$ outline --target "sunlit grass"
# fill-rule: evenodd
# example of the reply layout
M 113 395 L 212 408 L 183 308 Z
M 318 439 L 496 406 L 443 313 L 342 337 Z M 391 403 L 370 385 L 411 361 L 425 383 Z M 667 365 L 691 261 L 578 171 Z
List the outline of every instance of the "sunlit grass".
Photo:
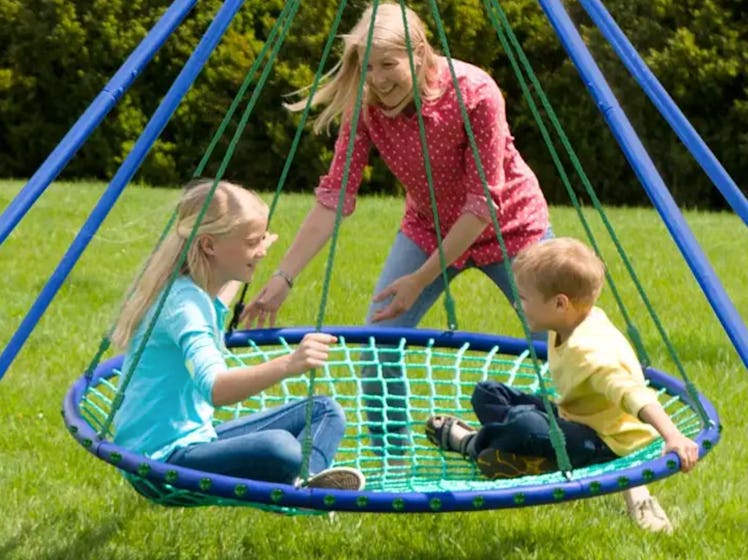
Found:
M 748 381 L 745 369 L 654 210 L 609 209 L 610 218 L 689 376 L 717 407 L 724 425 L 722 441 L 693 474 L 673 476 L 652 488 L 679 527 L 674 537 L 653 536 L 636 530 L 622 513 L 622 500 L 616 496 L 543 507 L 480 513 L 398 515 L 340 514 L 334 524 L 323 518 L 287 518 L 244 508 L 169 509 L 152 505 L 136 495 L 113 469 L 85 452 L 66 432 L 58 412 L 66 390 L 88 364 L 117 311 L 121 297 L 167 221 L 177 191 L 129 187 L 67 279 L 0 385 L 0 480 L 4 492 L 0 502 L 0 558 L 342 558 L 739 558 L 744 554 L 748 524 L 745 467 L 748 455 L 743 442 L 748 426 L 743 410 Z M 56 183 L 43 195 L 1 248 L 0 346 L 5 346 L 103 190 L 103 185 Z M 381 265 L 397 229 L 403 202 L 388 198 L 365 198 L 343 227 L 323 323 L 357 325 L 362 322 Z M 686 217 L 744 321 L 748 314 L 748 229 L 736 216 L 724 213 L 687 212 Z M 486 278 L 470 270 L 453 283 L 460 329 L 518 335 L 522 330 L 512 310 Z M 319 313 L 326 254 L 320 255 L 300 277 L 280 316 L 285 325 L 313 325 Z M 608 241 L 602 249 L 655 366 L 674 372 L 670 359 Z M 309 196 L 284 195 L 271 228 L 282 235 L 258 274 L 257 287 L 270 275 L 312 201 Z M 557 235 L 583 235 L 574 212 L 566 207 L 552 209 L 553 224 Z M 446 315 L 440 302 L 426 316 L 423 327 L 445 328 Z M 0 181 L 0 208 L 5 208 L 23 183 Z M 609 288 L 600 302 L 619 325 L 624 326 Z M 599 221 L 593 218 L 593 230 L 602 232 Z

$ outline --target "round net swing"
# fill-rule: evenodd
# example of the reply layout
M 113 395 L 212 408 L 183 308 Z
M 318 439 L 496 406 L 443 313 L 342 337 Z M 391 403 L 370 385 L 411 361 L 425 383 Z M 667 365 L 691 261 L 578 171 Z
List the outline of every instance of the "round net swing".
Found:
M 348 428 L 334 464 L 355 467 L 365 474 L 368 483 L 364 491 L 301 488 L 290 485 L 235 478 L 154 461 L 111 443 L 111 421 L 126 391 L 127 373 L 121 371 L 122 355 L 98 363 L 108 346 L 106 337 L 88 370 L 71 386 L 63 405 L 64 422 L 75 439 L 92 454 L 123 472 L 138 492 L 156 503 L 168 506 L 245 505 L 289 513 L 329 510 L 392 513 L 470 511 L 536 505 L 597 496 L 664 478 L 680 470 L 676 455 L 663 456 L 661 439 L 627 457 L 571 471 L 561 442 L 556 449 L 562 471 L 542 475 L 492 481 L 483 477 L 473 464 L 454 454 L 441 452 L 426 439 L 423 428 L 427 417 L 443 414 L 456 414 L 477 427 L 469 402 L 474 385 L 489 378 L 548 399 L 554 396 L 545 360 L 545 344 L 522 339 L 458 331 L 448 283 L 444 275 L 449 330 L 324 327 L 324 313 L 345 191 L 342 187 L 330 249 L 318 321 L 315 327 L 240 331 L 231 330 L 226 337 L 227 365 L 254 365 L 286 353 L 309 331 L 324 331 L 339 336 L 326 366 L 305 377 L 285 380 L 273 388 L 236 405 L 216 409 L 215 424 L 314 394 L 331 395 L 345 410 Z M 667 346 L 683 382 L 649 366 L 644 371 L 669 416 L 681 431 L 699 444 L 701 457 L 719 440 L 719 420 L 713 406 L 688 380 L 641 288 L 641 296 Z M 526 80 L 530 81 L 598 212 L 603 210 L 519 46 L 496 0 L 485 1 L 489 17 L 515 70 L 545 138 L 548 132 L 540 116 Z M 238 127 L 214 184 L 215 188 L 243 130 L 299 2 L 291 0 L 285 7 L 195 174 L 200 175 L 209 156 L 236 109 L 267 50 L 272 46 L 268 61 Z M 364 397 L 360 372 L 364 366 L 374 366 L 384 389 L 378 408 L 403 420 L 409 439 L 400 449 L 381 450 L 370 443 L 370 432 L 377 427 L 366 418 L 371 396 Z M 387 364 L 400 367 L 405 391 L 405 405 L 398 411 L 388 402 L 387 381 L 380 373 Z M 610 277 L 607 277 L 644 365 L 650 362 Z M 342 1 L 310 93 L 317 88 L 344 6 Z M 416 106 L 427 172 L 429 161 L 412 58 L 409 48 Z M 551 141 L 547 144 L 574 206 L 579 210 L 578 201 Z M 308 113 L 308 103 L 276 191 L 277 201 Z M 481 176 L 480 159 L 463 103 L 460 99 L 466 131 Z M 435 3 L 430 2 L 446 59 L 451 60 Z M 351 139 L 355 136 L 364 82 L 362 78 L 353 115 Z M 638 288 L 639 284 L 607 220 L 603 219 Z M 501 245 L 506 254 L 494 208 L 490 214 Z M 582 212 L 578 213 L 593 246 L 598 248 Z M 429 183 L 437 233 L 439 229 L 433 187 Z M 371 41 L 370 29 L 364 61 L 368 58 Z M 446 268 L 440 239 L 442 270 Z M 521 315 L 528 338 L 529 328 Z
M 62 411 L 69 430 L 79 443 L 99 458 L 126 472 L 140 492 L 159 504 L 179 506 L 263 504 L 277 508 L 311 508 L 319 510 L 386 512 L 410 512 L 469 511 L 538 505 L 606 494 L 666 477 L 680 470 L 676 455 L 663 456 L 661 439 L 632 454 L 610 462 L 571 471 L 571 479 L 559 472 L 516 479 L 488 480 L 458 454 L 441 452 L 427 440 L 423 432 L 424 421 L 433 414 L 459 414 L 476 426 L 475 418 L 467 415 L 471 391 L 477 381 L 495 379 L 534 394 L 540 388 L 525 340 L 474 333 L 429 330 L 343 327 L 323 329 L 339 337 L 328 364 L 316 374 L 316 393 L 331 395 L 346 409 L 348 430 L 336 457 L 336 465 L 359 467 L 368 479 L 365 492 L 322 489 L 302 489 L 287 485 L 246 480 L 182 468 L 148 459 L 96 437 L 114 401 L 123 357 L 116 357 L 101 363 L 90 380 L 84 375 L 69 389 Z M 411 435 L 410 447 L 403 451 L 404 463 L 392 467 L 371 444 L 358 371 L 367 363 L 359 358 L 383 345 L 397 345 L 407 390 L 407 422 Z M 699 404 L 708 415 L 705 422 L 683 383 L 652 367 L 645 372 L 653 387 L 658 390 L 660 402 L 681 431 L 698 443 L 703 455 L 719 440 L 717 411 L 706 398 L 698 394 Z M 291 328 L 233 332 L 227 339 L 231 362 L 254 365 L 285 353 L 312 328 Z M 237 405 L 217 410 L 217 423 L 306 396 L 308 380 L 295 378 Z M 535 343 L 541 359 L 544 344 Z

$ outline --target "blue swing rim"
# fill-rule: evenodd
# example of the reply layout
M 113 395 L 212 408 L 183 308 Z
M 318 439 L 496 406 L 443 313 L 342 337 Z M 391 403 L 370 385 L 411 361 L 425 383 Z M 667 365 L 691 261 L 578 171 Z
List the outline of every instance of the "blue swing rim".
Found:
M 179 489 L 234 501 L 264 504 L 280 508 L 302 508 L 323 511 L 341 511 L 383 513 L 410 513 L 490 510 L 533 506 L 594 497 L 649 483 L 676 474 L 680 469 L 679 457 L 673 453 L 630 467 L 602 474 L 539 484 L 520 484 L 502 488 L 465 491 L 393 492 L 297 488 L 291 485 L 245 479 L 204 472 L 156 461 L 99 438 L 96 432 L 82 417 L 79 406 L 88 386 L 111 375 L 123 363 L 123 355 L 118 355 L 99 364 L 89 379 L 85 374 L 76 380 L 67 393 L 63 402 L 62 415 L 69 432 L 89 453 L 125 472 L 158 483 L 167 484 Z M 227 348 L 248 346 L 250 341 L 257 346 L 276 344 L 283 339 L 291 345 L 300 341 L 306 333 L 320 331 L 340 337 L 351 343 L 367 343 L 373 338 L 381 344 L 397 344 L 403 339 L 411 346 L 459 348 L 466 344 L 473 350 L 487 352 L 498 346 L 503 354 L 518 355 L 528 349 L 528 340 L 508 336 L 462 331 L 361 326 L 357 327 L 301 327 L 243 330 L 226 333 Z M 699 445 L 699 461 L 719 442 L 721 427 L 716 409 L 703 394 L 698 393 L 698 399 L 708 418 L 694 441 Z M 646 367 L 644 372 L 653 387 L 663 389 L 695 408 L 683 382 L 658 369 Z M 547 353 L 546 342 L 532 341 L 538 359 L 545 360 Z

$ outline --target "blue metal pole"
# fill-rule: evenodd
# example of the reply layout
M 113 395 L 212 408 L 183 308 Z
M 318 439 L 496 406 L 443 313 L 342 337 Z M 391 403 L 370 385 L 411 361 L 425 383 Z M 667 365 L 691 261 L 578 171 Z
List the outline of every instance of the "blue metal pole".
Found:
M 183 97 L 189 89 L 235 15 L 245 0 L 226 0 L 194 51 L 141 134 L 132 150 L 120 167 L 114 177 L 34 303 L 0 356 L 0 380 L 7 370 L 42 315 L 123 190 L 138 168 L 163 129 Z
M 0 217 L 0 244 L 2 244 L 37 199 L 57 176 L 130 86 L 175 29 L 194 6 L 198 0 L 175 0 L 172 4 L 101 91 L 27 183 L 11 202 Z
M 688 226 L 649 156 L 567 13 L 560 0 L 539 0 L 540 4 L 611 130 L 615 138 L 661 217 L 742 360 L 748 368 L 748 331 L 746 327 Z
M 647 66 L 600 0 L 579 0 L 582 5 L 628 70 L 703 169 L 731 207 L 748 226 L 748 200 L 667 92 Z

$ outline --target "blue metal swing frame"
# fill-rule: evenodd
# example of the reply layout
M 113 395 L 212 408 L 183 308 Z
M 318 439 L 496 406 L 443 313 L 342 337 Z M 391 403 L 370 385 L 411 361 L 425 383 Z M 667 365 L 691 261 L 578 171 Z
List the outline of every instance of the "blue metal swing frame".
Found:
M 748 368 L 748 330 L 690 229 L 649 156 L 560 0 L 538 0 L 547 17 L 629 162 L 654 205 L 744 364 Z M 121 193 L 140 165 L 243 4 L 243 0 L 226 0 L 129 154 L 118 170 L 105 192 L 0 355 L 0 381 L 8 369 Z M 0 217 L 0 244 L 6 239 L 31 206 L 59 173 L 132 83 L 195 4 L 197 0 L 176 0 L 127 60 Z M 737 214 L 748 224 L 748 201 L 645 64 L 598 0 L 584 0 L 582 5 L 633 75 Z

